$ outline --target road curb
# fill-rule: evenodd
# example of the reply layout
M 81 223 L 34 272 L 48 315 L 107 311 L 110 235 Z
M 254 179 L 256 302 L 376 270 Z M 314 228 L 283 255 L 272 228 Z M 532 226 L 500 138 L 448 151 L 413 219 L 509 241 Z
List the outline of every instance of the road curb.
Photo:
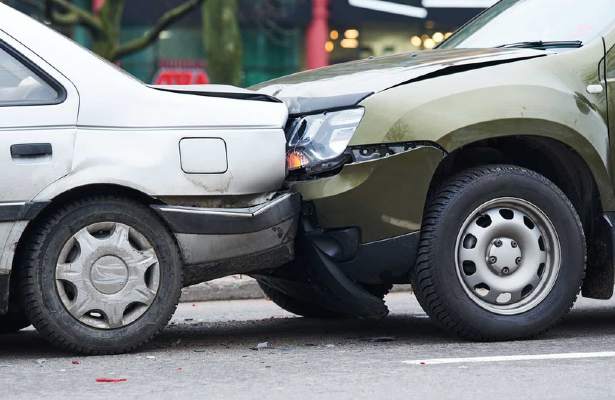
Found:
M 180 301 L 185 302 L 219 301 L 234 300 L 259 299 L 265 298 L 265 296 L 254 279 L 244 276 L 232 276 L 196 285 L 183 289 Z M 396 285 L 392 291 L 395 292 L 411 292 L 411 285 Z

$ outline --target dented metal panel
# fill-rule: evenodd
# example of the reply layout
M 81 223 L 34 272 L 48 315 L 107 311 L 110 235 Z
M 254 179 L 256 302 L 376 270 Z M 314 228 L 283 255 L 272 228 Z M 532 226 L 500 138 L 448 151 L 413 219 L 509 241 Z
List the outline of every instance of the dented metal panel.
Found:
M 0 223 L 0 250 L 2 251 L 0 255 L 0 275 L 6 274 L 10 274 L 13 266 L 13 261 L 17 245 L 28 224 L 28 221 L 18 221 L 14 222 L 4 222 Z
M 132 188 L 155 197 L 166 196 L 245 195 L 274 191 L 280 188 L 285 178 L 286 170 L 284 133 L 281 129 L 259 129 L 255 130 L 233 129 L 133 129 L 91 128 L 78 130 L 76 137 L 73 163 L 70 174 L 55 182 L 39 194 L 35 200 L 49 200 L 70 189 L 91 184 L 115 184 Z M 183 138 L 220 138 L 227 144 L 228 168 L 223 173 L 211 174 L 186 173 L 182 170 L 179 143 Z M 203 154 L 204 159 L 209 155 Z
M 534 57 L 544 56 L 544 52 L 527 49 L 456 49 L 447 51 L 419 52 L 394 55 L 352 62 L 300 73 L 267 82 L 253 87 L 260 92 L 280 98 L 289 106 L 291 115 L 303 112 L 303 108 L 313 109 L 302 104 L 312 102 L 316 99 L 334 98 L 343 99 L 346 95 L 347 107 L 357 104 L 365 94 L 376 93 L 437 73 L 454 73 L 455 67 L 469 70 L 496 63 L 507 63 Z M 337 108 L 342 104 L 337 101 Z M 303 98 L 304 102 L 299 101 Z

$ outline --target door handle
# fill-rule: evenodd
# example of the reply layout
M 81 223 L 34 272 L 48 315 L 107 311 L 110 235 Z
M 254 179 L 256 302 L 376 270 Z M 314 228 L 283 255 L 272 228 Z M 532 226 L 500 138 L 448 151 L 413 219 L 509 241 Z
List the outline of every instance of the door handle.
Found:
M 10 149 L 12 159 L 34 158 L 38 158 L 52 155 L 52 145 L 49 143 L 29 143 L 27 144 L 18 144 L 12 145 Z

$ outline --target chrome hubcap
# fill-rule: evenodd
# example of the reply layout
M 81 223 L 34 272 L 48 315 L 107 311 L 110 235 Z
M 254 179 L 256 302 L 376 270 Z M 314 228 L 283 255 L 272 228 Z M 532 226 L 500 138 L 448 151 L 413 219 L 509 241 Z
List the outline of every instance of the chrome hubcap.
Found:
M 560 246 L 556 231 L 550 219 L 536 206 L 524 200 L 515 198 L 500 198 L 481 205 L 466 219 L 458 236 L 456 245 L 457 253 L 456 265 L 458 277 L 465 291 L 474 302 L 486 310 L 503 315 L 511 315 L 523 313 L 537 306 L 551 291 L 559 273 L 560 265 Z
M 72 316 L 86 325 L 102 329 L 117 329 L 132 323 L 142 316 L 149 308 L 157 295 L 160 277 L 158 259 L 152 245 L 142 234 L 125 224 L 109 222 L 91 224 L 73 235 L 66 243 L 61 251 L 56 268 L 56 286 L 61 301 Z

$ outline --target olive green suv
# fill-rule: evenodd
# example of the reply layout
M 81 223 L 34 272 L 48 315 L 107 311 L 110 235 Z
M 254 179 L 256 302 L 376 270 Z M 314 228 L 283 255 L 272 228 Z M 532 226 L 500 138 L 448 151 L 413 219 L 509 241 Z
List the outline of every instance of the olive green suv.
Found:
M 303 196 L 304 206 L 296 262 L 257 278 L 267 294 L 279 305 L 300 315 L 320 317 L 351 316 L 376 319 L 388 313 L 382 299 L 393 284 L 411 283 L 421 305 L 434 321 L 460 336 L 480 340 L 506 340 L 538 334 L 555 324 L 571 308 L 580 290 L 586 298 L 609 299 L 613 294 L 614 281 L 615 165 L 615 14 L 611 0 L 503 0 L 467 24 L 435 50 L 368 59 L 292 75 L 260 85 L 257 90 L 284 100 L 292 116 L 287 126 L 289 185 Z

